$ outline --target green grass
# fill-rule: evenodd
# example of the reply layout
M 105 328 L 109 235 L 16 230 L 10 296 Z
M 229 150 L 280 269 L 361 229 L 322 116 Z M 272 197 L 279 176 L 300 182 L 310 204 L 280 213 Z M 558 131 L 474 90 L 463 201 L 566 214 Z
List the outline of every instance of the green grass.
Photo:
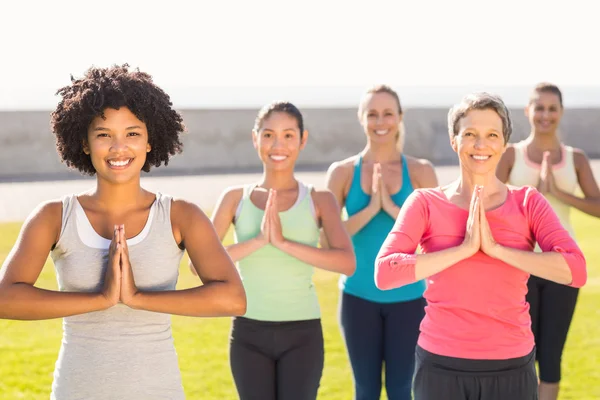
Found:
M 580 244 L 588 260 L 589 277 L 588 284 L 582 290 L 573 323 L 566 346 L 564 357 L 561 399 L 600 399 L 600 282 L 600 248 L 597 244 L 596 232 L 600 231 L 600 221 L 575 212 L 574 221 Z M 0 320 L 0 399 L 47 399 L 52 381 L 52 374 L 61 339 L 61 320 L 27 322 Z M 228 344 L 230 319 L 206 319 L 173 317 L 173 331 L 187 397 L 191 399 L 235 399 L 236 395 L 228 365 Z M 326 351 L 325 367 L 318 399 L 333 400 L 346 400 L 352 397 L 351 373 L 337 324 L 337 304 L 338 300 L 337 275 L 319 270 L 314 276 L 321 304 Z M 0 264 L 4 259 L 14 242 L 20 228 L 20 224 L 0 224 Z M 38 286 L 52 289 L 57 287 L 52 263 L 48 261 L 38 281 Z M 179 288 L 197 284 L 197 279 L 182 265 L 180 273 Z

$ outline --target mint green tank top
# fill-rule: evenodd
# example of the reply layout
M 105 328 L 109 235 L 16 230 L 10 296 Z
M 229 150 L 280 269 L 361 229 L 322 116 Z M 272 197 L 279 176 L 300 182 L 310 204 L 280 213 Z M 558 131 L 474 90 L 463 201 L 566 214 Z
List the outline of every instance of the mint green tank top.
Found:
M 247 295 L 247 307 L 246 318 L 264 321 L 300 321 L 320 318 L 320 308 L 312 279 L 314 267 L 287 254 L 268 243 L 267 245 L 238 261 L 237 265 Z M 312 187 L 299 182 L 299 195 L 294 205 L 289 209 L 279 213 L 284 238 L 316 248 L 319 240 L 319 227 L 314 217 L 311 193 Z M 264 211 L 255 206 L 250 199 L 250 195 L 256 184 L 243 187 L 243 195 L 238 208 L 239 212 L 235 220 L 235 243 L 243 242 L 256 237 L 259 233 Z

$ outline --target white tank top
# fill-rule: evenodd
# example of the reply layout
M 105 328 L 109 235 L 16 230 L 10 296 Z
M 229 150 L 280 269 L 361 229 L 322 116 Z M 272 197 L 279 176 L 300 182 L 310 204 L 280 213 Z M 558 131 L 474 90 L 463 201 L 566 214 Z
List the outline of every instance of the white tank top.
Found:
M 509 184 L 517 186 L 523 186 L 527 185 L 536 187 L 538 185 L 541 169 L 541 165 L 533 162 L 528 158 L 527 151 L 527 143 L 522 141 L 513 145 L 515 152 L 515 160 L 508 181 Z M 561 144 L 561 162 L 552 166 L 552 169 L 556 186 L 561 190 L 570 194 L 574 194 L 578 186 L 578 180 L 574 162 L 572 147 Z M 571 224 L 570 216 L 571 206 L 562 202 L 550 194 L 547 194 L 546 197 L 565 229 L 575 238 L 574 231 Z

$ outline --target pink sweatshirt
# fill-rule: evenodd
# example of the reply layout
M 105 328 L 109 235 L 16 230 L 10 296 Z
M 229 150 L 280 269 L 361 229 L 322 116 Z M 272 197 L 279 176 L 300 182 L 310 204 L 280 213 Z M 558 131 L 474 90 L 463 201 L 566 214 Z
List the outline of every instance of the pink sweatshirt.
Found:
M 441 272 L 427 278 L 427 288 L 424 295 L 427 301 L 426 314 L 420 326 L 419 346 L 434 354 L 467 359 L 506 359 L 524 356 L 533 350 L 534 344 L 528 304 L 525 299 L 529 274 L 480 252 L 455 264 Z M 460 245 L 464 239 L 468 211 L 451 203 L 440 188 L 415 190 L 404 204 L 396 222 L 377 256 L 375 280 L 379 288 L 389 289 L 415 282 L 415 251 L 420 243 L 423 253 L 431 253 Z M 486 214 L 495 241 L 503 246 L 532 251 L 537 240 L 543 251 L 555 251 L 562 254 L 572 272 L 572 287 L 584 286 L 587 277 L 585 259 L 578 246 L 561 224 L 546 199 L 534 188 L 508 186 L 508 196 L 504 204 Z

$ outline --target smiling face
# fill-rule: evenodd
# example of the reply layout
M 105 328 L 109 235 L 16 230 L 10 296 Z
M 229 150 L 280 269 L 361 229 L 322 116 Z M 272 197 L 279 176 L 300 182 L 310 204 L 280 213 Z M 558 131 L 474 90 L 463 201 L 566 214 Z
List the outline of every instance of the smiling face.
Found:
M 506 144 L 503 135 L 503 125 L 502 120 L 496 111 L 489 109 L 475 109 L 467 112 L 458 122 L 458 129 L 457 133 L 451 140 L 452 147 L 458 155 L 461 166 L 465 171 L 475 175 L 484 175 L 495 174 L 496 168 L 499 161 L 506 148 Z
M 88 128 L 87 143 L 84 143 L 84 152 L 89 155 L 98 177 L 113 183 L 123 183 L 139 177 L 146 159 L 146 155 L 151 149 L 148 139 L 148 133 L 145 122 L 140 121 L 127 107 L 122 107 L 118 110 L 109 108 L 104 110 L 105 119 L 99 116 L 94 118 Z
M 286 112 L 272 112 L 269 116 L 264 119 L 261 124 L 258 131 L 253 131 L 253 142 L 254 146 L 257 150 L 258 154 L 266 169 L 277 170 L 293 169 L 299 153 L 304 147 L 306 143 L 308 133 L 306 131 L 301 134 L 297 119 L 293 116 Z
M 525 110 L 525 114 L 529 121 L 531 126 L 536 133 L 547 134 L 555 134 L 563 114 L 563 108 L 559 97 L 557 94 L 547 91 L 539 91 L 532 99 Z
M 359 116 L 361 124 L 368 139 L 373 143 L 384 145 L 388 144 L 391 146 L 395 146 L 398 139 L 399 131 L 399 125 L 402 120 L 402 114 L 400 114 L 398 101 L 391 94 L 384 92 L 368 93 L 362 103 Z

